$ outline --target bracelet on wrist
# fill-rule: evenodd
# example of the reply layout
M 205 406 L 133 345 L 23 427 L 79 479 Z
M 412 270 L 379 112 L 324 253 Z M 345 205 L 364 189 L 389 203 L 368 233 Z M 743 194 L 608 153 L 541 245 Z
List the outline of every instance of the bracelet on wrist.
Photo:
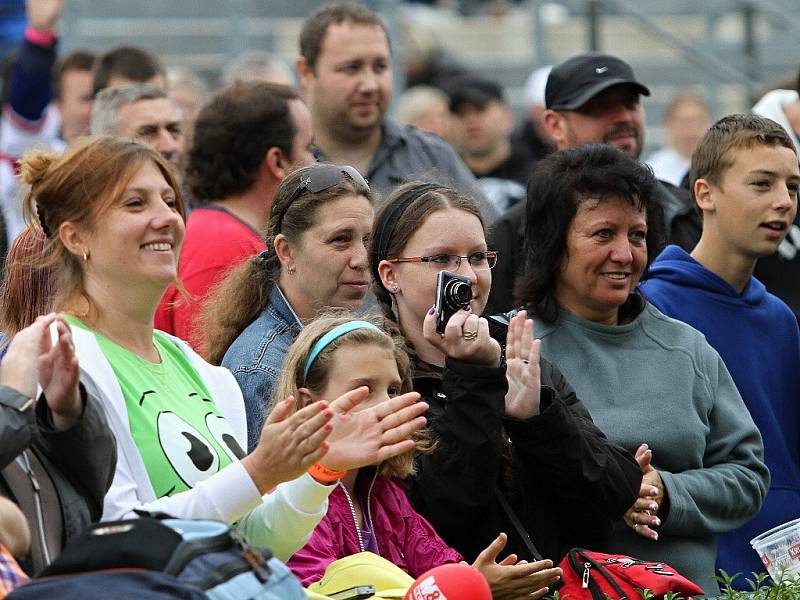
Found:
M 348 470 L 338 471 L 331 470 L 318 463 L 316 463 L 308 469 L 308 473 L 319 482 L 328 484 L 333 483 L 344 477 L 347 474 Z
M 26 28 L 24 34 L 25 39 L 34 44 L 41 46 L 50 46 L 55 42 L 56 36 L 53 30 L 39 30 L 29 25 Z

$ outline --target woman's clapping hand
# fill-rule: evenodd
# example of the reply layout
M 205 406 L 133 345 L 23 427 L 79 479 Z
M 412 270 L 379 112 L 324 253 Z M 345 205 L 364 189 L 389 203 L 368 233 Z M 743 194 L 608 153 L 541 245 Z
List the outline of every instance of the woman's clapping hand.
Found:
M 328 439 L 329 451 L 321 462 L 326 467 L 334 471 L 353 469 L 382 462 L 394 456 L 413 450 L 415 445 L 410 435 L 425 426 L 427 420 L 421 415 L 429 408 L 427 403 L 418 401 L 420 396 L 415 391 L 397 396 L 365 410 L 358 410 L 358 404 L 369 394 L 369 388 L 362 386 L 345 394 L 330 404 L 335 416 L 332 421 L 333 431 Z
M 295 403 L 293 396 L 276 405 L 263 427 L 258 447 L 241 461 L 261 493 L 265 493 L 281 483 L 300 476 L 318 461 L 331 471 L 340 471 L 378 463 L 414 449 L 413 433 L 425 426 L 426 420 L 422 415 L 428 408 L 427 403 L 418 401 L 420 395 L 415 392 L 406 393 L 364 410 L 358 410 L 358 404 L 368 396 L 369 388 L 362 386 L 346 393 L 330 403 L 324 400 L 314 402 L 292 414 Z
M 299 477 L 328 452 L 329 447 L 326 441 L 333 428 L 330 422 L 334 416 L 334 412 L 325 401 L 316 402 L 294 412 L 295 400 L 293 396 L 275 406 L 262 429 L 258 445 L 250 454 L 243 458 L 241 462 L 262 495 L 271 490 L 279 484 Z
M 653 528 L 662 525 L 658 515 L 664 496 L 664 484 L 658 472 L 652 465 L 652 452 L 646 444 L 641 444 L 636 453 L 635 457 L 643 473 L 643 477 L 640 489 L 639 497 L 623 516 L 627 525 L 640 535 L 653 540 L 658 540 L 658 533 Z
M 482 551 L 472 565 L 483 574 L 490 586 L 494 600 L 514 600 L 518 598 L 526 598 L 537 599 L 548 593 L 548 586 L 558 581 L 562 574 L 562 570 L 558 567 L 553 567 L 552 561 L 544 560 L 531 563 L 523 560 L 518 562 L 516 555 L 509 555 L 497 563 L 497 557 L 506 545 L 507 535 L 502 532 L 486 549 Z
M 519 419 L 527 419 L 539 414 L 540 406 L 540 341 L 533 338 L 533 321 L 527 318 L 527 313 L 523 309 L 510 320 L 507 335 L 506 354 L 508 389 L 505 398 L 505 411 L 507 416 Z

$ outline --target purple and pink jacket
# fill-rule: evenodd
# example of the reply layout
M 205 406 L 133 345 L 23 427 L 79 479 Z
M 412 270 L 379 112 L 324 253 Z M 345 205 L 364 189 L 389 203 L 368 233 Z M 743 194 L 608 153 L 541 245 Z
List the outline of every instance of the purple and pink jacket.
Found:
M 463 560 L 462 556 L 443 541 L 424 517 L 415 511 L 408 500 L 402 484 L 395 480 L 377 477 L 374 469 L 364 468 L 360 472 L 356 482 L 357 493 L 363 498 L 364 518 L 369 519 L 379 554 L 415 578 L 433 567 Z M 322 577 L 327 566 L 334 561 L 367 549 L 344 487 L 340 483 L 329 497 L 329 506 L 325 516 L 315 529 L 308 543 L 290 558 L 287 564 L 305 587 Z

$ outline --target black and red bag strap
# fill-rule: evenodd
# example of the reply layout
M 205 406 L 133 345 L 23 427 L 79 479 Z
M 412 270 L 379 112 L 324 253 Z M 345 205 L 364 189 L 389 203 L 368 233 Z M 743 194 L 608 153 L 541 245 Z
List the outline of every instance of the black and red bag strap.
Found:
M 609 584 L 618 596 L 618 600 L 630 600 L 625 592 L 618 583 L 614 575 L 607 570 L 602 564 L 590 557 L 584 549 L 580 548 L 572 548 L 568 554 L 570 564 L 577 574 L 582 572 L 582 578 L 583 586 L 589 588 L 593 597 L 599 600 L 605 600 L 606 596 L 602 591 L 597 583 L 591 578 L 591 571 L 593 570 L 602 576 Z

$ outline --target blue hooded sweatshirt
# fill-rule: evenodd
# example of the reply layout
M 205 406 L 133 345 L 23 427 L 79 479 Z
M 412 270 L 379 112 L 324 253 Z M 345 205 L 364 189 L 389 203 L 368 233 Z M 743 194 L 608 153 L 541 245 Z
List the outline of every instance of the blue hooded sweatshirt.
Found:
M 689 324 L 704 334 L 708 342 L 718 351 L 731 374 L 763 438 L 765 449 L 765 461 L 771 473 L 771 484 L 759 515 L 745 526 L 718 537 L 717 569 L 723 569 L 730 574 L 741 572 L 746 576 L 766 570 L 748 543 L 753 537 L 771 528 L 800 516 L 800 334 L 795 316 L 781 300 L 769 293 L 761 282 L 752 276 L 741 294 L 722 278 L 707 269 L 679 247 L 670 245 L 651 264 L 646 280 L 639 287 L 649 301 L 665 314 Z M 749 589 L 743 575 L 734 582 L 739 589 Z

